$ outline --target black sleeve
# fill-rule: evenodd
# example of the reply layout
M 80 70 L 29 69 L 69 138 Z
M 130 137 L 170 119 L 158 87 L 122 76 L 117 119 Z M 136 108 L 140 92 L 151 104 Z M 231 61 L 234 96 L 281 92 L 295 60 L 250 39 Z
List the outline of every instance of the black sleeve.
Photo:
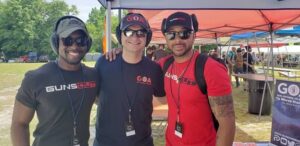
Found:
M 248 60 L 249 64 L 253 65 L 254 64 L 253 57 L 249 52 Z
M 155 62 L 155 67 L 156 73 L 154 77 L 155 81 L 154 83 L 153 81 L 154 95 L 154 96 L 158 97 L 162 97 L 165 96 L 164 83 L 164 77 L 163 72 L 160 66 L 156 63 Z
M 27 72 L 23 80 L 19 89 L 18 90 L 16 97 L 17 100 L 26 106 L 33 109 L 36 109 L 37 105 L 37 101 L 36 100 L 33 82 L 34 82 L 34 78 L 30 72 Z

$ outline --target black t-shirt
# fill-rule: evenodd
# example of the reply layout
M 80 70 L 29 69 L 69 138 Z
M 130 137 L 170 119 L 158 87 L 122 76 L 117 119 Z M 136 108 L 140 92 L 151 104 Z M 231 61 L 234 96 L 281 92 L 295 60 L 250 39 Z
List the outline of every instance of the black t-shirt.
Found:
M 78 111 L 82 100 L 82 104 L 76 120 L 77 124 L 77 132 L 81 146 L 88 146 L 89 132 L 89 123 L 91 108 L 98 93 L 99 85 L 96 70 L 82 65 L 82 70 L 76 71 L 66 71 L 59 68 L 56 63 L 50 62 L 35 70 L 27 72 L 16 97 L 21 103 L 35 110 L 39 121 L 34 133 L 35 139 L 32 146 L 72 146 L 73 136 L 73 114 L 71 100 L 75 111 Z
M 254 63 L 253 58 L 251 54 L 252 53 L 247 52 L 243 54 L 243 62 L 247 62 L 248 64 L 253 65 Z M 247 72 L 250 73 L 254 73 L 253 67 L 252 69 L 251 67 L 246 65 L 247 64 L 243 64 L 243 70 L 246 74 Z
M 96 128 L 96 136 L 94 146 L 153 146 L 153 141 L 151 135 L 151 124 L 153 107 L 152 102 L 152 95 L 159 97 L 165 96 L 162 71 L 159 65 L 145 57 L 137 64 L 130 64 L 125 62 L 119 54 L 114 62 L 109 62 L 103 57 L 98 60 L 96 66 L 100 80 L 100 91 L 97 121 Z M 125 133 L 125 122 L 128 121 L 129 109 L 130 104 L 132 108 L 132 119 L 136 134 L 132 136 L 127 137 Z

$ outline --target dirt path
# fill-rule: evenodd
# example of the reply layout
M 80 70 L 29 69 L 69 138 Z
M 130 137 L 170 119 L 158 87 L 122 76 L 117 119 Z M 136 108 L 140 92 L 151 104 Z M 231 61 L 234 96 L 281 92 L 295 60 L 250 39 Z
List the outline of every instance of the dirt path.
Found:
M 15 87 L 5 88 L 1 90 L 0 91 L 0 122 L 0 145 L 10 146 L 11 146 L 10 137 L 10 128 L 12 116 L 13 108 L 14 101 L 16 93 L 19 87 L 17 86 Z

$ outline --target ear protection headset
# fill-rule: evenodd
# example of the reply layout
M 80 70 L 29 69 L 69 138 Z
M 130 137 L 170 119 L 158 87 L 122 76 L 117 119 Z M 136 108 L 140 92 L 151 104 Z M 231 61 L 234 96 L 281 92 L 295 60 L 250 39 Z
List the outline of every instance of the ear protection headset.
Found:
M 57 34 L 57 31 L 58 27 L 62 20 L 69 19 L 71 19 L 72 18 L 77 20 L 83 23 L 84 24 L 85 24 L 82 20 L 77 17 L 73 16 L 64 16 L 62 17 L 56 21 L 53 32 L 52 33 L 50 40 L 50 44 L 53 51 L 57 54 L 58 54 L 59 50 L 58 52 L 59 44 L 59 34 Z M 92 43 L 92 38 L 89 36 L 88 31 L 86 35 L 87 39 L 87 53 L 91 47 Z M 85 25 L 84 25 L 86 30 L 87 32 L 87 29 Z
M 116 36 L 118 40 L 119 43 L 122 44 L 121 38 L 122 34 L 121 26 L 123 25 L 122 22 L 123 22 L 122 20 L 116 28 Z M 149 28 L 146 28 L 147 32 L 146 42 L 146 46 L 144 47 L 148 46 L 149 42 L 150 43 L 152 36 L 152 32 L 148 22 L 147 20 L 147 27 Z M 125 17 L 129 15 L 134 14 L 132 13 L 128 13 Z M 139 14 L 137 15 L 141 15 L 139 16 L 144 17 L 143 15 Z
M 191 14 L 193 15 L 189 15 L 191 19 L 191 25 L 192 25 L 191 27 L 195 33 L 196 32 L 198 31 L 198 23 L 197 18 L 195 14 Z M 162 22 L 161 29 L 162 33 L 165 33 L 167 30 L 167 22 L 166 24 L 167 18 L 164 18 Z

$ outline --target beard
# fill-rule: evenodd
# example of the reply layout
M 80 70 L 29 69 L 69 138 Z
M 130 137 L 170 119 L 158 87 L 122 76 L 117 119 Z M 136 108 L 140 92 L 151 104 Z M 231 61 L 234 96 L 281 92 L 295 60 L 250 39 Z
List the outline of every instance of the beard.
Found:
M 177 52 L 172 50 L 173 55 L 176 57 L 183 57 L 187 55 L 192 49 L 192 46 L 187 46 L 185 50 L 182 52 L 178 52 L 177 54 Z
M 80 56 L 73 58 L 69 55 L 68 51 L 64 51 L 64 54 L 59 54 L 60 58 L 61 58 L 67 63 L 71 65 L 77 65 L 81 63 L 81 61 L 84 57 L 85 53 L 80 51 L 79 52 L 78 51 L 79 55 Z

